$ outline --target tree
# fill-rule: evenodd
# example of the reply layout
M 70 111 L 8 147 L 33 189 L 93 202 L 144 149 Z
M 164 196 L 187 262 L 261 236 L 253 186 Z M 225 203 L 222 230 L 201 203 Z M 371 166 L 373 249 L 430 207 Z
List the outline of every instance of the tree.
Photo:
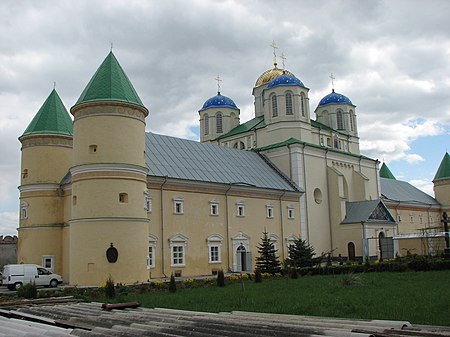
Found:
M 304 240 L 298 237 L 293 244 L 289 246 L 288 259 L 287 258 L 288 265 L 296 269 L 304 267 L 309 267 L 313 265 L 313 257 L 315 254 L 313 247 Z
M 172 293 L 176 292 L 176 281 L 173 273 L 172 273 L 170 278 L 169 287 L 169 292 L 174 292 Z
M 264 230 L 261 243 L 258 246 L 258 251 L 259 255 L 256 260 L 256 264 L 257 268 L 263 273 L 268 273 L 273 274 L 281 272 L 281 264 L 277 255 L 277 249 L 275 249 L 274 244 L 270 241 L 268 237 L 268 233 Z

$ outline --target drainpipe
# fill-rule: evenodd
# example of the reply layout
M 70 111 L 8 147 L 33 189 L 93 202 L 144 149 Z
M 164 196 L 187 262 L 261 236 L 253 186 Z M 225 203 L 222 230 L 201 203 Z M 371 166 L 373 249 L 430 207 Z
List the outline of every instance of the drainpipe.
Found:
M 328 213 L 329 223 L 330 243 L 330 252 L 332 255 L 333 249 L 333 241 L 332 226 L 332 222 L 330 208 L 331 206 L 329 188 L 330 188 L 329 184 L 328 171 L 328 167 L 327 163 L 328 157 L 328 149 L 327 147 L 325 154 L 326 180 L 327 186 L 327 190 L 328 208 L 329 208 Z
M 289 168 L 289 177 L 292 181 L 292 158 L 290 144 L 287 145 L 288 151 Z
M 227 257 L 227 268 L 229 272 L 231 271 L 230 264 L 230 252 L 229 227 L 228 202 L 228 194 L 232 186 L 231 183 L 230 183 L 228 188 L 225 194 L 225 212 L 226 220 L 225 218 L 226 224 L 226 237 Z
M 164 181 L 160 188 L 160 206 L 161 226 L 161 246 L 162 268 L 162 272 L 163 276 L 167 278 L 167 276 L 165 273 L 164 253 L 164 209 L 163 204 L 164 206 L 163 199 L 163 187 L 166 183 L 168 178 L 168 176 L 164 176 Z
M 310 243 L 309 226 L 308 206 L 307 195 L 306 176 L 305 154 L 305 149 L 306 145 L 304 142 L 303 144 L 302 158 L 303 164 L 303 178 L 305 190 L 305 212 L 306 230 L 306 234 L 307 242 Z
M 280 211 L 280 217 L 281 235 L 281 248 L 282 248 L 281 252 L 282 252 L 281 256 L 283 261 L 285 260 L 285 250 L 284 239 L 284 235 L 283 216 L 282 199 L 286 192 L 284 190 L 279 199 Z

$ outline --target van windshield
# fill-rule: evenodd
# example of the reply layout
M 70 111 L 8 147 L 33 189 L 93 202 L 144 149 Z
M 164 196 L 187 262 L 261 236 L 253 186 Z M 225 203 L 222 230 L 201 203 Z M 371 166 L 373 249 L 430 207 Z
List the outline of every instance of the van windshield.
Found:
M 50 275 L 51 273 L 51 272 L 43 268 L 37 268 L 38 272 L 38 275 Z

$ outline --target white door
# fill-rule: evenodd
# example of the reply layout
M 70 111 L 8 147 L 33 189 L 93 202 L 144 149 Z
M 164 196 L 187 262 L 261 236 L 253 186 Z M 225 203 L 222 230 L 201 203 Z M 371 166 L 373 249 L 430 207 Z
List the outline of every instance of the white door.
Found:
M 41 267 L 37 267 L 37 276 L 38 276 L 35 280 L 35 284 L 38 285 L 44 286 L 49 285 L 51 278 L 52 273 L 46 269 Z

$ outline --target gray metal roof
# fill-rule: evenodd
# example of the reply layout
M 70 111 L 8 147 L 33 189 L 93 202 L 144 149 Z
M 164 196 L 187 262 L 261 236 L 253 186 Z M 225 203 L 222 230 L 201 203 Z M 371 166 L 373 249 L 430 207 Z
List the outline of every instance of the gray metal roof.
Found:
M 217 145 L 204 143 L 151 133 L 146 133 L 146 164 L 149 170 L 148 175 L 198 181 L 228 184 L 240 184 L 254 186 L 260 188 L 294 191 L 300 190 L 296 185 L 272 165 L 261 155 L 255 152 L 229 148 Z
M 439 204 L 434 198 L 422 191 L 413 186 L 407 182 L 403 181 L 396 180 L 384 178 L 380 178 L 381 192 L 382 196 L 391 201 L 399 201 L 407 203 L 423 204 L 430 205 L 434 205 L 438 206 Z
M 381 200 L 378 199 L 376 200 L 349 202 L 346 203 L 346 216 L 342 223 L 344 224 L 365 222 L 366 223 L 393 224 L 396 222 L 386 207 Z

